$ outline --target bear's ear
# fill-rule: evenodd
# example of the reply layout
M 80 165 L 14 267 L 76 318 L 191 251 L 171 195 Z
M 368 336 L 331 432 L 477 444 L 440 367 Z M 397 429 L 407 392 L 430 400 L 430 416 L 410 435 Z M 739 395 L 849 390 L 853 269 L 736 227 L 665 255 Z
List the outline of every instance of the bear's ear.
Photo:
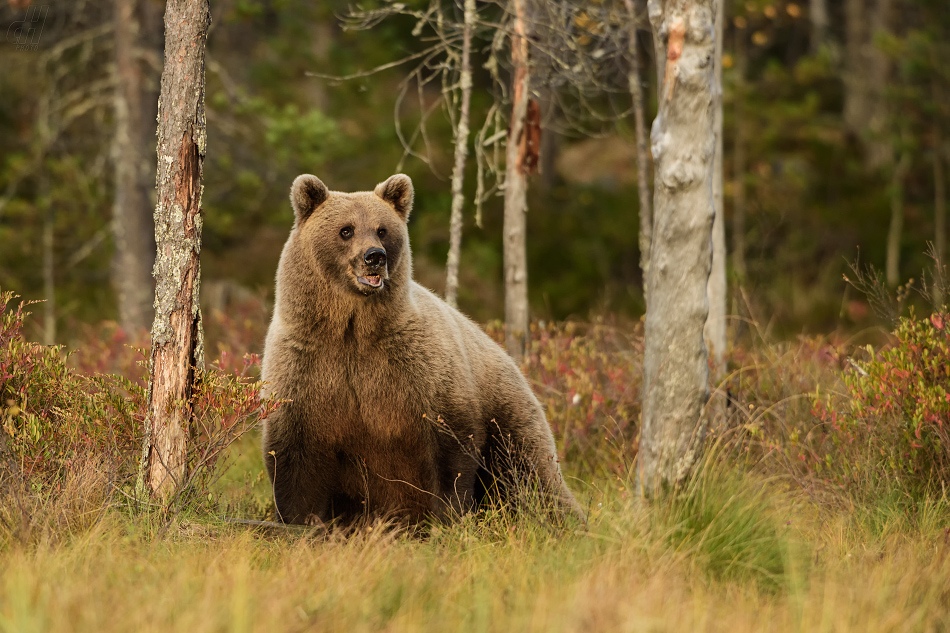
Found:
M 413 185 L 410 178 L 404 174 L 396 174 L 376 186 L 374 193 L 383 200 L 393 205 L 396 212 L 404 221 L 408 220 L 409 215 L 412 209 L 414 197 L 414 192 Z
M 329 193 L 325 184 L 318 177 L 308 174 L 297 176 L 291 187 L 290 199 L 298 222 L 303 222 L 322 204 L 327 200 Z

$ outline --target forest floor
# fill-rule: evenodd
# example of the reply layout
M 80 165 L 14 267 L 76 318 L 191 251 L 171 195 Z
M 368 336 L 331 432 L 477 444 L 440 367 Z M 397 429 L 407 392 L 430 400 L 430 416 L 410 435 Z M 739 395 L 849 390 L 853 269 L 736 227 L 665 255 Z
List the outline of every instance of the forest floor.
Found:
M 590 511 L 589 529 L 558 529 L 531 518 L 481 512 L 422 537 L 376 527 L 345 537 L 292 532 L 273 534 L 204 519 L 180 517 L 161 529 L 142 517 L 131 519 L 116 510 L 91 510 L 97 518 L 68 535 L 0 546 L 0 632 L 48 631 L 510 631 L 950 631 L 950 540 L 947 496 L 898 511 L 881 501 L 868 508 L 823 501 L 780 478 L 764 478 L 727 466 L 724 459 L 695 482 L 679 501 L 648 506 L 635 502 L 621 479 L 571 483 Z M 218 493 L 240 505 L 266 502 L 267 484 L 260 465 L 257 440 L 251 433 L 236 446 L 230 468 L 218 485 Z

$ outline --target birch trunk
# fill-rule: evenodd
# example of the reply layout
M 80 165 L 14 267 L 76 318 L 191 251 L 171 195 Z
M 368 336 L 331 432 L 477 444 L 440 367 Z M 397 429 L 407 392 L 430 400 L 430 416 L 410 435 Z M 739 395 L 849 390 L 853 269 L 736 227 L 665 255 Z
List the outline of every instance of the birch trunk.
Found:
M 903 181 L 910 164 L 910 156 L 905 152 L 894 169 L 890 192 L 891 216 L 887 240 L 886 257 L 886 281 L 891 286 L 897 286 L 900 282 L 900 249 L 904 216 L 904 202 Z
M 467 159 L 472 78 L 470 59 L 472 32 L 476 17 L 475 0 L 465 0 L 464 10 L 463 39 L 460 66 L 460 81 L 461 99 L 458 124 L 455 134 L 455 159 L 452 178 L 452 197 L 450 227 L 450 242 L 447 263 L 445 299 L 450 306 L 457 307 L 457 296 L 459 280 L 460 253 L 463 222 L 462 214 L 464 201 L 463 189 L 465 164 Z
M 522 159 L 521 145 L 525 135 L 530 83 L 528 64 L 528 46 L 525 34 L 526 0 L 513 0 L 514 18 L 512 40 L 513 102 L 509 133 L 506 149 L 506 170 L 504 200 L 504 219 L 503 228 L 504 244 L 506 349 L 517 362 L 523 358 L 528 330 L 527 271 L 526 250 L 526 213 L 527 171 Z
M 704 331 L 704 335 L 707 347 L 712 355 L 713 379 L 718 381 L 723 369 L 727 342 L 726 317 L 727 293 L 726 272 L 726 244 L 724 222 L 723 189 L 723 152 L 722 67 L 724 0 L 719 0 L 716 4 L 715 31 L 715 83 L 714 120 L 715 148 L 712 183 L 712 190 L 714 205 L 714 216 L 712 230 L 712 257 L 711 270 L 707 288 L 709 303 L 709 312 Z
M 152 492 L 166 499 L 182 482 L 186 473 L 186 441 L 192 416 L 191 399 L 194 381 L 203 369 L 203 338 L 199 305 L 202 169 L 206 148 L 206 131 L 204 106 L 206 38 L 210 22 L 209 0 L 168 0 L 165 16 L 165 58 L 159 107 L 157 188 L 158 202 L 155 212 L 155 238 L 157 243 L 155 317 L 152 329 L 151 369 L 147 432 L 144 457 L 147 482 Z
M 650 0 L 648 7 L 653 28 L 659 78 L 659 109 L 651 134 L 655 171 L 654 204 L 654 224 L 649 283 L 650 307 L 646 315 L 642 423 L 636 482 L 641 495 L 650 496 L 680 482 L 690 473 L 700 457 L 706 423 L 702 416 L 707 397 L 708 366 L 703 331 L 708 312 L 707 287 L 711 264 L 711 234 L 714 212 L 712 177 L 715 150 L 714 107 L 715 4 L 713 0 Z
M 631 65 L 628 77 L 633 103 L 636 139 L 636 153 L 637 157 L 640 230 L 638 244 L 640 252 L 640 264 L 643 280 L 644 300 L 648 305 L 648 283 L 653 215 L 652 211 L 651 190 L 649 182 L 649 158 L 647 146 L 647 137 L 645 129 L 644 94 L 639 68 L 640 64 L 637 37 L 637 28 L 634 4 L 633 0 L 625 0 L 630 27 L 629 46 Z
M 146 102 L 148 93 L 143 70 L 134 44 L 142 39 L 137 8 L 139 0 L 114 0 L 116 71 L 115 107 L 115 134 L 113 138 L 112 155 L 115 172 L 115 193 L 112 223 L 115 247 L 112 275 L 117 298 L 120 325 L 128 331 L 142 330 L 151 324 L 153 313 L 154 284 L 152 273 L 155 249 L 152 202 L 149 197 L 150 153 L 152 130 Z

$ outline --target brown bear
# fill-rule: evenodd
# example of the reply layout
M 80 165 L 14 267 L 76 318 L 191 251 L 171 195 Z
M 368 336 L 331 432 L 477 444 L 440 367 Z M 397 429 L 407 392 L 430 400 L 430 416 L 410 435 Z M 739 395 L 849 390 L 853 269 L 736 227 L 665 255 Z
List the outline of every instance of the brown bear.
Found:
M 541 406 L 512 358 L 469 319 L 413 280 L 407 221 L 413 205 L 414 187 L 407 176 L 397 173 L 370 192 L 333 193 L 314 175 L 297 176 L 289 194 L 296 219 L 278 265 L 274 314 L 266 338 L 262 372 L 266 394 L 287 400 L 264 423 L 263 450 L 280 521 L 291 523 L 351 523 L 365 517 L 386 517 L 410 524 L 451 518 L 472 509 L 490 489 L 509 490 L 515 459 L 555 512 L 585 517 L 561 476 L 552 435 Z

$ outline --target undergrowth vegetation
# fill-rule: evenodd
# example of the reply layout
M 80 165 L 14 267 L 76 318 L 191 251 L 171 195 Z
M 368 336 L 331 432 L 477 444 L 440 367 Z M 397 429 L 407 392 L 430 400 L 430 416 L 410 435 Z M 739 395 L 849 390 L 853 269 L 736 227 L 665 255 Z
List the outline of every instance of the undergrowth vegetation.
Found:
M 1 631 L 177 630 L 210 631 L 299 630 L 341 631 L 412 630 L 504 631 L 729 630 L 947 630 L 950 626 L 950 502 L 945 491 L 950 474 L 950 315 L 905 316 L 893 330 L 856 338 L 808 337 L 777 344 L 757 335 L 732 351 L 707 408 L 711 425 L 704 466 L 684 487 L 647 505 L 632 494 L 632 465 L 636 456 L 642 359 L 642 325 L 611 321 L 535 324 L 523 368 L 547 410 L 571 485 L 590 517 L 587 530 L 550 525 L 544 514 L 491 507 L 415 534 L 376 523 L 347 534 L 234 523 L 272 518 L 270 488 L 260 457 L 258 419 L 280 403 L 261 401 L 254 354 L 262 336 L 259 305 L 209 316 L 209 348 L 217 351 L 195 394 L 196 425 L 189 432 L 189 481 L 166 507 L 154 507 L 136 493 L 147 385 L 141 344 L 110 324 L 87 329 L 76 353 L 30 343 L 21 335 L 28 308 L 6 292 L 0 299 L 0 624 Z

